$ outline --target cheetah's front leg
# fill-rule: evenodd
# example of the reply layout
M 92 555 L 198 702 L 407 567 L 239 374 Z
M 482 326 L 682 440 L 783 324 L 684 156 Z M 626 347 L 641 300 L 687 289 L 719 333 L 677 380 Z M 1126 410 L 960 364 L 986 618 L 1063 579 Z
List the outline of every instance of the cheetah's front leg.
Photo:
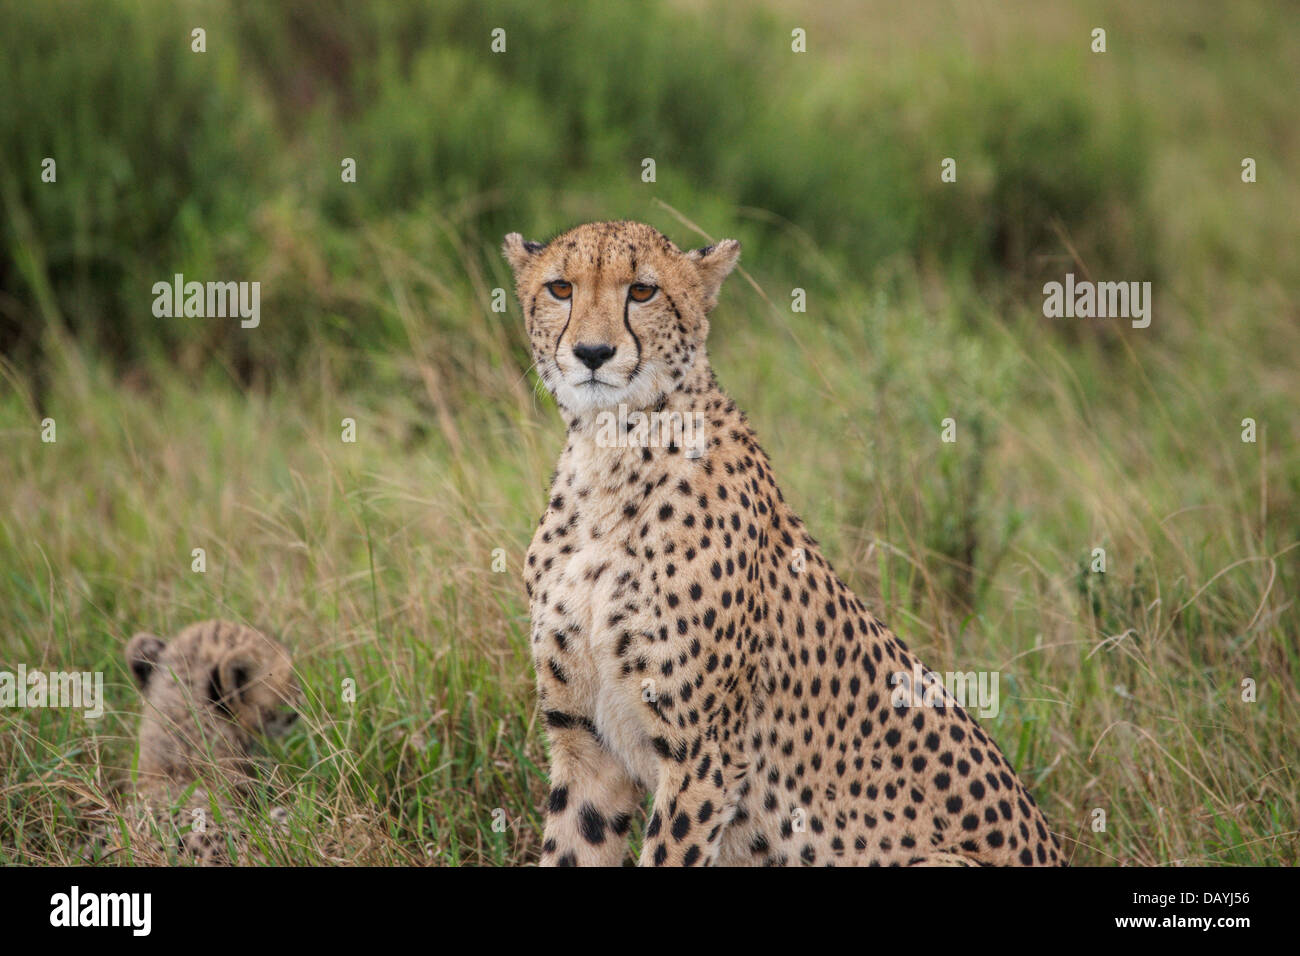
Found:
M 603 744 L 588 721 L 553 712 L 548 715 L 551 750 L 550 793 L 547 803 L 543 848 L 540 862 L 541 866 L 618 866 L 626 852 L 630 823 L 638 802 L 639 791 L 622 764 Z
M 707 735 L 699 735 L 692 738 L 681 737 L 671 742 L 660 737 L 654 742 L 662 757 L 652 811 L 646 829 L 646 838 L 640 858 L 641 866 L 679 866 L 712 865 L 717 857 L 721 832 L 733 809 L 728 805 L 719 748 Z

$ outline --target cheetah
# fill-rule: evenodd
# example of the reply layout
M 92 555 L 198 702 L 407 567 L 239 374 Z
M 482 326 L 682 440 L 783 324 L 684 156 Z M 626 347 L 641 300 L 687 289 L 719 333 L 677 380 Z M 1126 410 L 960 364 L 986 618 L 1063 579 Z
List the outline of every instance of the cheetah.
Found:
M 138 633 L 126 644 L 125 659 L 146 703 L 140 722 L 137 778 L 128 819 L 144 831 L 136 834 L 144 844 L 161 829 L 176 836 L 181 858 L 209 866 L 229 862 L 227 836 L 220 826 L 234 814 L 226 794 L 245 799 L 252 794 L 252 747 L 260 737 L 284 734 L 296 720 L 300 691 L 289 654 L 279 643 L 246 626 L 214 619 L 188 626 L 169 643 L 150 633 Z
M 639 861 L 644 865 L 1063 865 L 1060 843 L 1003 753 L 950 694 L 919 707 L 897 699 L 894 675 L 919 673 L 918 660 L 841 580 L 783 497 L 745 416 L 720 388 L 707 359 L 708 317 L 741 249 L 733 239 L 685 253 L 648 224 L 605 222 L 579 226 L 544 244 L 507 235 L 503 252 L 513 271 L 535 368 L 567 424 L 567 438 L 524 567 L 539 704 L 550 747 L 550 780 L 540 861 L 542 865 L 618 865 L 626 855 L 633 816 L 651 793 Z

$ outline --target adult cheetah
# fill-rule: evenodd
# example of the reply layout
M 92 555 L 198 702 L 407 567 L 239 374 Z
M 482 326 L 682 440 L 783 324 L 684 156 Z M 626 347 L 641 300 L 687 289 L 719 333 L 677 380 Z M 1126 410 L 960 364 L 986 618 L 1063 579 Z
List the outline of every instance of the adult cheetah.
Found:
M 842 583 L 784 499 L 746 418 L 718 386 L 705 352 L 709 313 L 741 250 L 733 239 L 685 253 L 647 224 L 608 222 L 580 226 L 543 245 L 512 234 L 504 240 L 537 369 L 568 424 L 568 437 L 526 563 L 533 657 L 552 756 L 542 859 L 543 865 L 614 865 L 622 860 L 633 814 L 647 791 L 653 792 L 641 864 L 1061 864 L 1060 844 L 1000 749 L 950 696 L 930 706 L 909 706 L 895 697 L 893 675 L 921 668 L 904 644 Z

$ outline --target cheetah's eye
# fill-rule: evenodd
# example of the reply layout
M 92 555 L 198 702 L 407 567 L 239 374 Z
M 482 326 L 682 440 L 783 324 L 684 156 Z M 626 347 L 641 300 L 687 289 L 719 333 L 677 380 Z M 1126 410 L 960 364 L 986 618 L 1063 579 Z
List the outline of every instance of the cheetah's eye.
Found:
M 570 298 L 572 294 L 572 284 L 564 280 L 554 280 L 545 286 L 555 298 L 561 300 L 566 300 Z
M 645 302 L 653 298 L 658 290 L 658 286 L 640 283 L 634 283 L 629 288 L 629 297 L 634 301 L 639 302 Z

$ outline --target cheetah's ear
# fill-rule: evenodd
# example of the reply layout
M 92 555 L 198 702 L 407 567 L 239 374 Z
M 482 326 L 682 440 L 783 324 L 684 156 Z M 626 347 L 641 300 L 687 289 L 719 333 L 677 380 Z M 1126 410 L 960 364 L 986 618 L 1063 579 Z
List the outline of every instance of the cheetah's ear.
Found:
M 741 248 L 740 242 L 733 239 L 725 239 L 714 245 L 691 251 L 686 257 L 695 264 L 703 284 L 705 296 L 705 310 L 711 310 L 717 303 L 717 298 L 722 283 L 734 268 L 739 259 Z
M 503 245 L 503 252 L 506 259 L 517 276 L 537 254 L 545 248 L 544 244 L 526 240 L 518 233 L 510 233 L 505 238 Z
M 256 662 L 241 647 L 230 651 L 213 669 L 211 680 L 211 687 L 219 698 L 239 698 L 255 676 L 257 668 Z
M 130 670 L 140 688 L 145 687 L 165 646 L 164 642 L 153 634 L 142 632 L 133 636 L 125 647 L 125 657 Z

